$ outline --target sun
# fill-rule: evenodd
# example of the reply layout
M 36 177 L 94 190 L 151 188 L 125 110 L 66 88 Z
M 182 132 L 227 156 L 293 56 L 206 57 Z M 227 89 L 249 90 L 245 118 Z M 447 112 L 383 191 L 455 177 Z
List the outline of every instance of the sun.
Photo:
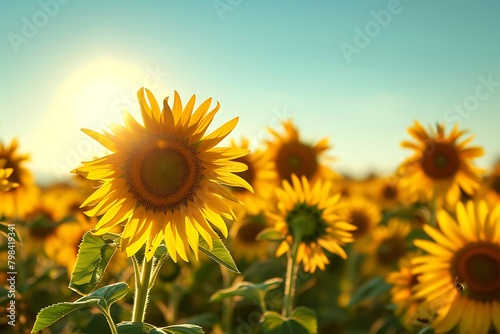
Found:
M 163 90 L 161 82 L 165 80 L 158 77 L 152 68 L 147 66 L 143 68 L 129 62 L 118 59 L 106 58 L 97 58 L 84 63 L 68 74 L 60 83 L 59 87 L 55 89 L 48 107 L 41 116 L 39 125 L 25 141 L 32 154 L 33 161 L 37 161 L 42 173 L 48 175 L 55 175 L 59 179 L 65 179 L 70 177 L 70 171 L 78 166 L 80 161 L 89 160 L 106 152 L 102 148 L 79 131 L 81 127 L 107 129 L 113 123 L 121 122 L 124 110 L 130 110 L 134 114 L 139 108 L 136 98 L 137 89 L 146 83 L 160 93 L 167 95 L 167 91 Z M 66 138 L 62 144 L 59 138 Z M 47 147 L 54 148 L 47 151 Z

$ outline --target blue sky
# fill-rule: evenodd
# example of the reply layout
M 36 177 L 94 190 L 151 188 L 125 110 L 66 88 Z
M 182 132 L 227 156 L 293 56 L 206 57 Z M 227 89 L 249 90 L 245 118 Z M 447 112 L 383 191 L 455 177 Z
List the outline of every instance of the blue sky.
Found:
M 211 96 L 222 104 L 213 127 L 239 115 L 241 119 L 232 137 L 248 136 L 255 145 L 266 138 L 265 127 L 279 128 L 279 119 L 293 117 L 306 141 L 313 142 L 329 136 L 334 147 L 330 152 L 336 159 L 332 166 L 335 170 L 361 177 L 370 172 L 390 173 L 410 152 L 399 147 L 399 141 L 410 138 L 405 129 L 416 119 L 426 125 L 443 122 L 450 127 L 456 122 L 477 136 L 474 143 L 485 147 L 486 157 L 477 160 L 480 166 L 488 168 L 500 157 L 500 142 L 497 129 L 500 121 L 500 1 L 488 1 L 325 1 L 188 0 L 134 1 L 55 0 L 23 1 L 7 0 L 0 3 L 0 57 L 2 98 L 0 102 L 0 140 L 7 143 L 15 136 L 19 137 L 22 151 L 31 152 L 33 168 L 40 183 L 65 178 L 69 169 L 104 152 L 78 129 L 84 127 L 98 129 L 111 122 L 119 122 L 121 110 L 127 108 L 138 117 L 138 107 L 134 101 L 137 88 L 146 85 L 161 99 L 177 90 L 185 100 L 195 93 L 199 102 Z

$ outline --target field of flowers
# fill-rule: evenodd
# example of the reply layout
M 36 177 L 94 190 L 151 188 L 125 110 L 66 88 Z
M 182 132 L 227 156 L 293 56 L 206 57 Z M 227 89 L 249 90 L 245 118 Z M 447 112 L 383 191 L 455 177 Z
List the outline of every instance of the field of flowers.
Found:
M 110 132 L 84 128 L 85 133 L 106 148 L 108 154 L 83 163 L 73 171 L 71 182 L 54 184 L 40 188 L 25 165 L 30 153 L 23 150 L 23 138 L 0 141 L 0 182 L 1 252 L 0 333 L 262 333 L 267 334 L 290 333 L 466 333 L 483 334 L 500 332 L 500 196 L 500 163 L 486 171 L 475 166 L 475 159 L 483 155 L 483 148 L 474 145 L 473 135 L 456 125 L 447 129 L 443 124 L 421 125 L 416 119 L 400 143 L 407 150 L 407 159 L 389 175 L 373 175 L 361 181 L 348 178 L 333 170 L 328 133 L 317 143 L 304 142 L 299 126 L 290 119 L 282 122 L 280 129 L 267 129 L 270 138 L 254 150 L 246 138 L 231 138 L 231 131 L 238 125 L 237 117 L 214 130 L 210 125 L 220 106 L 210 99 L 182 101 L 176 91 L 171 97 L 155 96 L 145 88 L 137 92 L 143 118 L 137 120 L 125 112 L 123 123 L 113 125 Z M 219 143 L 226 138 L 232 139 L 229 146 Z

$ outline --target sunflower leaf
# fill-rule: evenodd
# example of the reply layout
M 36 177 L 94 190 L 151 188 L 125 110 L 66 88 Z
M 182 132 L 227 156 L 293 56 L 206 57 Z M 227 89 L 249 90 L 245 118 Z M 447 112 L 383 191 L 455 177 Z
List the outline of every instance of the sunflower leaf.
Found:
M 262 316 L 262 328 L 264 334 L 309 334 L 308 330 L 297 321 L 293 319 L 288 319 L 273 311 L 266 311 Z
M 100 281 L 110 260 L 118 248 L 120 236 L 115 234 L 108 233 L 102 236 L 93 236 L 90 232 L 86 232 L 80 245 L 77 258 L 71 277 L 69 287 L 73 290 L 82 295 L 86 295 L 93 291 Z
M 285 239 L 282 233 L 281 233 L 273 228 L 266 228 L 259 233 L 256 238 L 258 240 L 280 241 L 282 241 Z
M 315 313 L 312 309 L 304 307 L 296 307 L 293 311 L 290 318 L 296 321 L 305 328 L 307 329 L 308 333 L 312 334 L 318 332 L 317 317 Z
M 190 324 L 181 324 L 177 325 L 173 325 L 160 328 L 165 332 L 173 334 L 204 334 L 204 332 L 201 327 L 196 325 Z
M 224 266 L 231 271 L 240 274 L 240 273 L 234 261 L 229 252 L 223 243 L 220 239 L 213 239 L 213 248 L 210 250 L 209 246 L 206 241 L 200 238 L 199 243 L 199 248 L 202 252 L 206 254 L 213 260 Z
M 142 322 L 122 322 L 118 324 L 117 325 L 117 330 L 118 334 L 166 334 L 166 332 L 161 330 L 150 324 Z
M 85 307 L 96 307 L 104 312 L 108 312 L 111 305 L 112 304 L 126 295 L 128 291 L 128 286 L 125 282 L 120 282 L 115 284 L 103 287 L 86 296 L 79 299 L 73 302 L 67 302 L 55 304 L 42 309 L 37 316 L 32 332 L 37 332 L 51 325 L 68 314 L 78 309 Z
M 219 290 L 210 297 L 210 302 L 219 301 L 226 298 L 237 296 L 242 296 L 248 301 L 252 301 L 258 303 L 263 308 L 265 308 L 265 296 L 268 291 L 278 288 L 282 282 L 282 278 L 273 278 L 260 283 L 254 283 L 245 281 L 239 282 L 228 288 Z

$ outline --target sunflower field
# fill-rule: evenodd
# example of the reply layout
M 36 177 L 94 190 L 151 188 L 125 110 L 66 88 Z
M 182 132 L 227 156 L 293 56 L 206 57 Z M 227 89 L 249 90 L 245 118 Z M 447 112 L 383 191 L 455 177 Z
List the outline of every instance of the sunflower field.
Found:
M 145 87 L 137 91 L 141 120 L 126 112 L 122 122 L 111 125 L 109 130 L 83 129 L 84 133 L 104 147 L 108 153 L 83 162 L 72 173 L 71 180 L 39 187 L 26 165 L 30 153 L 23 150 L 22 138 L 0 143 L 0 199 L 2 271 L 1 333 L 249 333 L 374 333 L 499 333 L 500 324 L 500 164 L 486 171 L 475 166 L 475 159 L 485 154 L 467 131 L 457 125 L 447 128 L 442 124 L 425 126 L 415 120 L 400 145 L 408 150 L 406 159 L 390 175 L 374 175 L 362 180 L 348 178 L 332 169 L 329 136 L 312 143 L 304 140 L 299 126 L 291 119 L 283 120 L 278 128 L 268 128 L 269 138 L 253 149 L 248 138 L 230 137 L 239 120 L 237 116 L 215 129 L 210 127 L 221 105 L 212 101 L 182 100 L 175 90 L 172 96 L 155 96 Z

